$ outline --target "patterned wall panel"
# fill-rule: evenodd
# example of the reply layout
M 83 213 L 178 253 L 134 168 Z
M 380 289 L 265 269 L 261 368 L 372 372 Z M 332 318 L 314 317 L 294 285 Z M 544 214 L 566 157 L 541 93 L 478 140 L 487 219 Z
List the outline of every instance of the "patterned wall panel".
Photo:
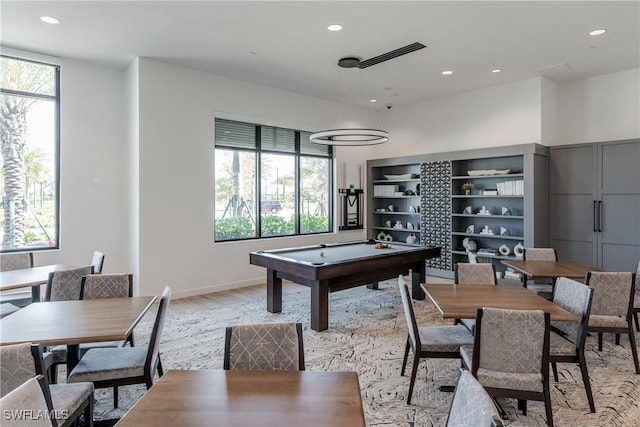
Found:
M 427 267 L 452 271 L 451 242 L 451 233 L 452 229 L 451 216 L 451 184 L 452 168 L 450 160 L 421 163 L 420 193 L 421 197 L 421 244 L 428 246 L 437 246 L 442 248 L 442 257 L 427 261 Z

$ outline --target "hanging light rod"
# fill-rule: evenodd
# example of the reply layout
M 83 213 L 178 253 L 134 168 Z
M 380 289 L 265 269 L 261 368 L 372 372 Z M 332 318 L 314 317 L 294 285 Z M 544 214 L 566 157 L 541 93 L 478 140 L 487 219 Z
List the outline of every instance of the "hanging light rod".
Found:
M 374 145 L 384 143 L 389 140 L 389 135 L 387 131 L 373 129 L 353 128 L 348 128 L 344 129 L 338 129 L 326 130 L 314 133 L 310 137 L 310 141 L 314 143 L 326 145 L 357 146 Z

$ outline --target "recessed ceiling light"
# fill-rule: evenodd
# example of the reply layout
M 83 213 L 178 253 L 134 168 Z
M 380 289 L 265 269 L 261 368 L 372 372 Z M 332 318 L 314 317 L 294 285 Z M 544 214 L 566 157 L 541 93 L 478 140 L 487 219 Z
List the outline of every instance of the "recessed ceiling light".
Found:
M 44 16 L 40 17 L 41 22 L 42 21 L 49 24 L 59 24 L 60 22 L 60 20 L 54 17 L 48 16 Z
M 329 31 L 333 31 L 334 32 L 342 30 L 343 27 L 341 25 L 337 24 L 332 24 L 327 27 L 327 28 Z
M 493 68 L 492 73 L 498 73 L 502 71 L 501 69 L 494 69 Z
M 453 74 L 453 71 L 449 70 L 444 70 L 446 71 L 442 71 L 442 75 L 449 75 Z
M 370 102 L 373 103 L 377 102 L 377 100 L 375 99 L 371 99 Z
M 590 32 L 589 33 L 590 36 L 602 35 L 602 34 L 606 33 L 607 30 L 605 29 L 597 29 Z

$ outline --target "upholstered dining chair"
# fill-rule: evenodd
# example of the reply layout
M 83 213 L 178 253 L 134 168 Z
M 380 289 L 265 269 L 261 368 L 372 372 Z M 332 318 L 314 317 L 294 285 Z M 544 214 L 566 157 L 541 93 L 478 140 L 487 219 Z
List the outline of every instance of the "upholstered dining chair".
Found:
M 51 272 L 48 278 L 47 289 L 45 295 L 45 301 L 60 301 L 79 300 L 80 296 L 82 277 L 93 274 L 93 266 L 77 268 Z
M 635 275 L 635 290 L 633 306 L 633 313 L 635 321 L 636 331 L 640 331 L 639 312 L 640 314 L 640 259 L 639 259 Z
M 401 372 L 401 376 L 404 376 L 410 348 L 414 354 L 407 403 L 410 405 L 419 363 L 422 358 L 445 358 L 450 359 L 460 358 L 460 346 L 473 344 L 473 337 L 466 327 L 459 325 L 418 326 L 416 319 L 412 300 L 409 295 L 409 289 L 403 277 L 399 276 L 398 281 L 403 307 L 408 328 L 408 332 Z
M 53 413 L 53 408 L 52 399 L 45 378 L 41 375 L 37 375 L 23 383 L 0 399 L 0 410 L 3 415 L 3 420 L 2 425 L 5 427 L 18 427 L 26 425 L 36 427 L 58 427 L 58 423 L 54 417 L 39 416 L 42 414 L 49 414 Z M 10 413 L 18 413 L 19 410 L 23 414 L 27 413 L 32 415 L 31 419 L 27 420 L 20 416 L 10 417 Z
M 531 247 L 529 248 L 525 248 L 524 252 L 523 259 L 527 261 L 557 261 L 557 251 L 553 248 L 537 248 Z M 524 287 L 528 286 L 529 277 L 523 274 L 522 277 Z M 553 286 L 555 282 L 555 279 L 551 279 L 548 283 L 549 283 Z M 543 284 L 546 282 L 542 282 Z
M 225 370 L 272 371 L 277 370 L 291 371 L 305 370 L 303 338 L 301 323 L 262 323 L 258 324 L 239 325 L 227 327 L 225 331 L 225 338 L 223 366 Z
M 518 407 L 526 416 L 527 400 L 535 400 L 544 401 L 548 427 L 553 427 L 553 421 L 549 382 L 549 347 L 550 315 L 540 310 L 516 310 L 492 308 L 478 308 L 475 340 L 473 346 L 461 346 L 460 351 L 463 363 L 472 373 L 492 397 L 508 397 L 518 399 Z
M 80 295 L 80 299 L 120 298 L 133 297 L 133 278 L 132 274 L 94 274 L 81 277 Z M 81 358 L 90 348 L 121 347 L 125 346 L 128 341 L 134 347 L 133 332 L 126 340 L 118 341 L 111 341 L 88 343 L 82 343 L 78 346 Z M 58 345 L 49 350 L 55 365 L 66 362 L 67 358 L 67 349 L 66 345 Z M 51 375 L 54 382 L 57 375 L 54 369 Z M 117 394 L 116 389 L 113 394 Z
M 471 373 L 468 370 L 462 369 L 456 385 L 446 424 L 447 427 L 500 427 L 504 425 L 493 401 L 491 397 Z
M 157 312 L 148 345 L 139 347 L 92 348 L 87 351 L 76 366 L 68 376 L 68 382 L 72 383 L 79 382 L 92 382 L 96 388 L 106 388 L 137 384 L 145 384 L 148 390 L 153 384 L 154 376 L 157 370 L 159 376 L 163 375 L 162 368 L 159 364 L 160 356 L 159 346 L 166 317 L 171 298 L 171 288 L 166 286 L 160 299 Z M 117 389 L 114 389 L 114 407 L 117 408 L 118 402 Z
M 457 263 L 454 267 L 454 283 L 463 285 L 474 284 L 490 284 L 497 285 L 497 278 L 494 264 L 490 263 Z M 475 319 L 455 319 L 456 324 L 461 323 L 473 334 L 475 330 Z
M 94 274 L 98 274 L 102 273 L 105 256 L 105 254 L 101 252 L 97 251 L 94 251 L 92 258 L 91 264 L 94 268 L 93 272 Z
M 593 298 L 591 311 L 588 323 L 587 332 L 598 333 L 598 350 L 602 352 L 602 343 L 603 333 L 628 334 L 633 359 L 636 373 L 640 375 L 640 369 L 632 321 L 633 307 L 635 288 L 635 275 L 630 272 L 601 272 L 592 271 L 587 273 L 586 284 L 593 289 Z M 616 338 L 616 343 L 619 343 L 619 334 Z
M 19 252 L 17 253 L 6 253 L 0 254 L 0 271 L 9 271 L 21 269 L 33 268 L 34 264 L 33 257 L 33 253 L 29 252 Z
M 575 363 L 579 365 L 586 394 L 591 412 L 595 412 L 595 408 L 584 350 L 587 333 L 587 326 L 591 309 L 593 293 L 592 289 L 577 281 L 564 277 L 559 277 L 556 282 L 553 299 L 553 303 L 576 315 L 581 319 L 579 323 L 554 321 L 551 322 L 550 342 L 550 361 L 555 381 L 558 382 L 557 363 Z
M 0 396 L 5 396 L 36 375 L 45 373 L 41 347 L 30 343 L 21 343 L 12 345 L 0 346 Z M 73 425 L 80 416 L 84 414 L 85 425 L 93 426 L 94 387 L 92 383 L 83 382 L 74 384 L 47 384 L 57 419 L 57 423 L 62 427 Z

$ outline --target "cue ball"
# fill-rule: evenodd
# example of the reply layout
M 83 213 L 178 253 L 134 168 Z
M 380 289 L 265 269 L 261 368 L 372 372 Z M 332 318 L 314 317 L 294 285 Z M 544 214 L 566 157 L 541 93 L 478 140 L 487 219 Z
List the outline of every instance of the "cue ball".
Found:
M 324 257 L 324 253 L 322 250 L 320 253 L 321 258 L 322 257 Z

